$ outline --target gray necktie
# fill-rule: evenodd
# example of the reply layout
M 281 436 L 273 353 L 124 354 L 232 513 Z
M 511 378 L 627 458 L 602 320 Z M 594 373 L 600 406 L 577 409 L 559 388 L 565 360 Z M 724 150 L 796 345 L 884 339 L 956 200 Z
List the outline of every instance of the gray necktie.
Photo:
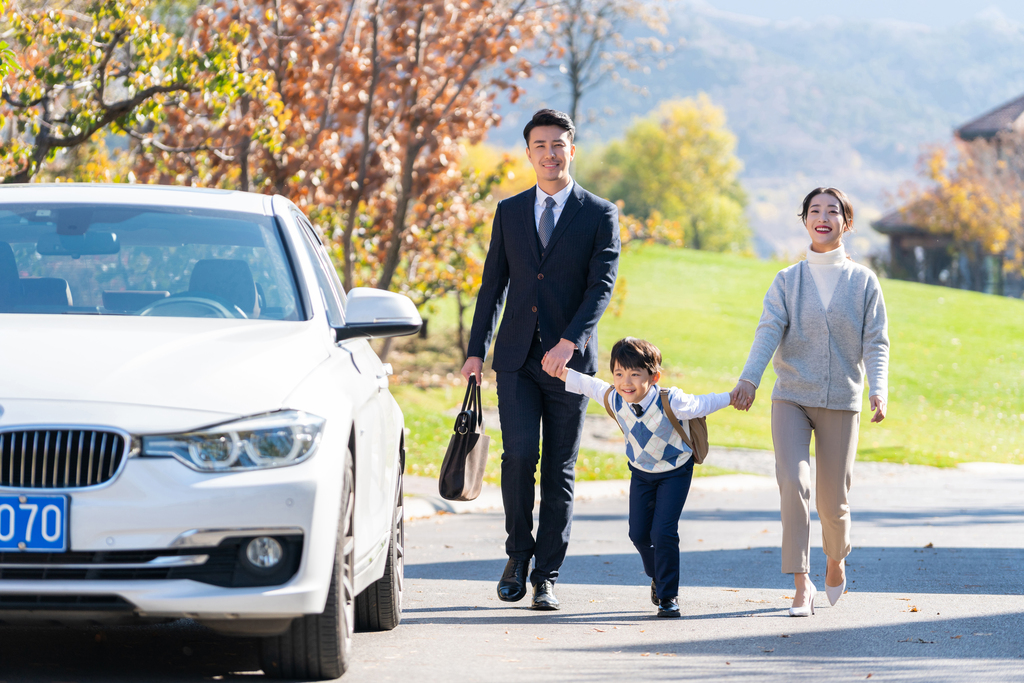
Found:
M 545 201 L 545 207 L 540 218 L 538 230 L 539 237 L 543 248 L 546 248 L 553 232 L 555 225 L 553 209 L 556 204 L 554 198 L 548 197 Z

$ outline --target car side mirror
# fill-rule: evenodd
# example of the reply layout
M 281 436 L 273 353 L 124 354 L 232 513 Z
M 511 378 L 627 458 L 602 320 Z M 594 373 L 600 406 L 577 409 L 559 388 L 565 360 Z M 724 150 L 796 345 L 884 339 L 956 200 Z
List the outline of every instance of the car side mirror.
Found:
M 418 332 L 422 324 L 421 318 L 413 302 L 404 295 L 373 288 L 354 288 L 348 293 L 346 311 L 346 325 L 334 327 L 336 342 L 354 338 L 378 338 L 410 335 Z

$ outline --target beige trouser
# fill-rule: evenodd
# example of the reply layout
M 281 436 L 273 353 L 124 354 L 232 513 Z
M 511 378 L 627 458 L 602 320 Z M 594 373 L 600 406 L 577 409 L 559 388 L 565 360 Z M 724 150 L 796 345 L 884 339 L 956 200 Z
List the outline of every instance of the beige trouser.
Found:
M 782 552 L 782 573 L 805 573 L 809 571 L 810 535 L 810 440 L 812 430 L 815 436 L 816 468 L 816 505 L 822 529 L 824 553 L 834 560 L 844 559 L 851 551 L 850 534 L 851 521 L 848 497 L 857 446 L 860 412 L 804 407 L 785 401 L 772 401 L 772 431 L 776 462 L 776 473 L 781 496 L 781 514 L 783 529 Z

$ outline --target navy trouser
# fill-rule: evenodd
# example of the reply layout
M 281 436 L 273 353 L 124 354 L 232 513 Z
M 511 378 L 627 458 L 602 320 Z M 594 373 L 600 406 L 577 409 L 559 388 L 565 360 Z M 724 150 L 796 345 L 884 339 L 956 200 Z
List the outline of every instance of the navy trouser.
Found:
M 679 574 L 679 546 L 678 523 L 691 483 L 694 464 L 692 458 L 683 466 L 671 471 L 655 474 L 642 472 L 631 467 L 631 476 L 629 506 L 629 537 L 641 555 L 645 573 L 655 581 L 656 592 L 659 600 L 678 596 Z
M 503 448 L 501 470 L 501 486 L 507 531 L 506 552 L 510 558 L 524 560 L 535 559 L 530 581 L 535 585 L 545 580 L 555 581 L 566 553 L 570 535 L 574 492 L 574 472 L 588 400 L 586 396 L 566 392 L 564 381 L 548 375 L 540 368 L 544 350 L 536 337 L 524 365 L 516 372 L 497 372 L 498 407 L 502 431 Z M 539 459 L 540 465 L 540 491 L 541 501 L 536 539 L 533 535 L 533 512 L 535 497 L 535 477 Z M 539 449 L 543 422 L 543 452 Z

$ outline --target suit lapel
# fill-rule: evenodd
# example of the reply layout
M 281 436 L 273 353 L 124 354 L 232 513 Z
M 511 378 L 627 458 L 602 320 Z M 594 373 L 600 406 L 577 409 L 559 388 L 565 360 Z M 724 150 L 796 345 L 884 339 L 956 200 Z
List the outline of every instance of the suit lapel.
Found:
M 539 263 L 541 259 L 536 232 L 536 220 L 534 212 L 534 205 L 536 201 L 536 185 L 532 190 L 525 195 L 521 206 L 523 221 L 525 232 L 524 238 L 529 244 L 536 261 Z
M 543 262 L 552 251 L 555 244 L 561 236 L 564 233 L 583 203 L 583 191 L 579 184 L 574 182 L 573 188 L 562 209 L 561 214 L 546 248 L 541 262 Z

